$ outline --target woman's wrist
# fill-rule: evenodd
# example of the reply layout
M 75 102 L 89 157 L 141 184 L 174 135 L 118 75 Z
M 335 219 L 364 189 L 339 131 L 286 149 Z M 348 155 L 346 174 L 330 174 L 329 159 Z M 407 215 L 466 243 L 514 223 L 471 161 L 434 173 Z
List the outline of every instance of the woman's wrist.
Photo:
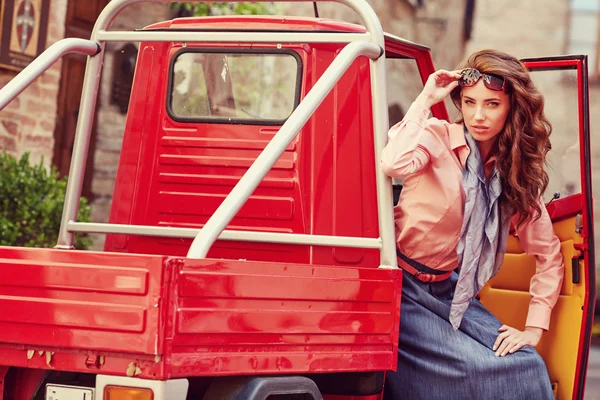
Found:
M 544 330 L 542 328 L 536 327 L 525 327 L 525 331 L 528 332 L 535 334 L 538 338 L 541 338 L 543 334 Z
M 436 103 L 434 97 L 426 93 L 422 93 L 416 98 L 415 103 L 419 104 L 425 108 L 429 109 L 430 108 Z

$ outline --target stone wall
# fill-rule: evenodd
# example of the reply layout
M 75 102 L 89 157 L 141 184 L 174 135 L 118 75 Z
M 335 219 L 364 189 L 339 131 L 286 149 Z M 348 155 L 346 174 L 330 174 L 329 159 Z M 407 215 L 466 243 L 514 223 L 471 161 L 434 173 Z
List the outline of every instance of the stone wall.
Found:
M 60 60 L 7 106 L 0 114 L 0 151 L 4 150 L 19 157 L 23 152 L 30 152 L 32 161 L 37 163 L 43 157 L 45 165 L 49 166 L 52 162 L 54 139 L 54 130 L 56 121 L 57 99 L 61 69 Z M 67 4 L 67 0 L 51 0 L 50 5 L 48 31 L 46 47 L 63 38 Z M 0 85 L 3 86 L 16 76 L 16 72 L 1 69 L 0 74 Z
M 98 222 L 107 222 L 109 215 L 124 129 L 126 120 L 126 115 L 120 112 L 117 106 L 110 103 L 111 87 L 114 78 L 113 63 L 115 55 L 126 43 L 108 43 L 105 49 L 104 61 L 97 113 L 97 135 L 92 186 L 93 199 L 92 206 L 92 220 Z M 148 3 L 134 5 L 127 8 L 117 17 L 110 30 L 130 30 L 144 27 L 153 23 L 171 18 L 168 6 Z M 95 249 L 103 249 L 104 235 L 93 235 Z

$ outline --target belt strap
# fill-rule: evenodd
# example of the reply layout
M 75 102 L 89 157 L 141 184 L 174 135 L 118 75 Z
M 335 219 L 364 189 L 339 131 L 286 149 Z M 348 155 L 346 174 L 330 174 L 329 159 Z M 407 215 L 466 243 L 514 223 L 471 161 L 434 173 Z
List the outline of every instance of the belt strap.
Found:
M 410 274 L 414 276 L 420 281 L 425 283 L 429 283 L 442 281 L 447 279 L 451 276 L 453 271 L 448 271 L 444 273 L 440 274 L 431 274 L 422 272 L 418 270 L 409 264 L 400 257 L 397 257 L 398 266 Z

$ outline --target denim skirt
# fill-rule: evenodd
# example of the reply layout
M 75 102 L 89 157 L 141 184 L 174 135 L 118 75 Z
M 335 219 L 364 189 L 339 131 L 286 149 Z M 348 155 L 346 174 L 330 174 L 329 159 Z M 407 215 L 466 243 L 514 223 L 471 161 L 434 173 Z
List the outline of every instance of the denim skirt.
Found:
M 448 280 L 432 283 L 424 283 L 405 272 L 403 279 L 398 357 L 398 372 L 387 372 L 383 400 L 472 400 L 549 400 L 554 399 L 550 381 L 544 361 L 532 346 L 526 346 L 514 353 L 498 358 L 492 348 L 502 323 L 476 299 L 472 300 L 458 330 L 454 331 L 448 320 L 452 298 L 458 277 L 455 272 Z

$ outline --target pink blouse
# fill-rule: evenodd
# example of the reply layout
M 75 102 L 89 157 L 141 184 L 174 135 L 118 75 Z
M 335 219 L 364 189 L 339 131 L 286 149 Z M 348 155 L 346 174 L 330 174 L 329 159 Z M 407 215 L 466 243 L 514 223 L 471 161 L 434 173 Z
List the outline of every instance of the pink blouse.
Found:
M 469 152 L 464 135 L 463 124 L 455 124 L 429 117 L 430 110 L 415 102 L 400 123 L 391 128 L 388 134 L 389 140 L 382 153 L 381 167 L 386 174 L 394 178 L 404 178 L 402 193 L 398 204 L 395 208 L 395 219 L 398 249 L 407 256 L 431 268 L 446 271 L 458 267 L 456 249 L 462 224 L 465 194 L 462 185 L 462 170 Z M 542 214 L 539 219 L 522 224 L 516 231 L 526 253 L 536 258 L 537 268 L 530 284 L 531 298 L 526 326 L 548 329 L 552 310 L 558 298 L 564 274 L 564 266 L 559 240 L 553 231 L 552 222 L 541 199 Z M 485 165 L 486 172 L 490 170 L 495 160 L 491 159 Z M 512 223 L 516 223 L 518 216 L 514 216 Z

